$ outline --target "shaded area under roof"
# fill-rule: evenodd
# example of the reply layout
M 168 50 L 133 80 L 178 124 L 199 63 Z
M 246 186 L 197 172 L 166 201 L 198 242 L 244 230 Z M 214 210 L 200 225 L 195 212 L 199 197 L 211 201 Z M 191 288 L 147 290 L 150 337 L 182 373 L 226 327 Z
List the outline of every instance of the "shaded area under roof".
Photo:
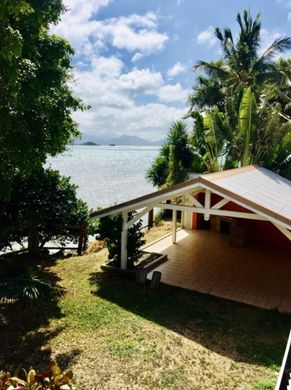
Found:
M 168 195 L 170 197 L 198 187 L 208 188 L 213 192 L 226 196 L 242 204 L 247 208 L 259 213 L 262 213 L 287 225 L 291 228 L 291 181 L 290 181 L 271 171 L 256 165 L 252 165 L 244 167 L 224 171 L 202 175 L 192 180 L 187 181 L 163 190 L 154 192 L 150 194 L 98 211 L 92 213 L 91 217 L 96 217 L 113 214 L 125 210 L 133 210 L 141 205 L 145 206 Z

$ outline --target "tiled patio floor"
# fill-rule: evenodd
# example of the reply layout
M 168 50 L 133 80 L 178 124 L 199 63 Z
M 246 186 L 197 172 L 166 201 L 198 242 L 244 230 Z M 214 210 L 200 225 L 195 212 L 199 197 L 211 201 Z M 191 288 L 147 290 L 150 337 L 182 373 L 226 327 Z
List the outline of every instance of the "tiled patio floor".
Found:
M 181 287 L 265 308 L 277 309 L 283 312 L 291 312 L 291 256 L 289 252 L 261 244 L 253 244 L 245 248 L 230 247 L 229 242 L 229 236 L 210 231 L 198 231 L 182 229 L 177 232 L 177 243 L 172 246 L 171 236 L 166 237 L 146 247 L 147 252 L 167 253 L 169 260 L 154 270 L 162 271 L 162 283 Z M 147 278 L 151 279 L 153 273 L 149 273 Z

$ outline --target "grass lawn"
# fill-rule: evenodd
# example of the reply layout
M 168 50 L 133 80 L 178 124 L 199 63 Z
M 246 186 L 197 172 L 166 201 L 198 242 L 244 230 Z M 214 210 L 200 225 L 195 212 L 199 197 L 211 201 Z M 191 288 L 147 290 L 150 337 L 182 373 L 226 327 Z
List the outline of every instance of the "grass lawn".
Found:
M 72 368 L 77 383 L 81 389 L 92 389 L 95 384 L 97 389 L 190 389 L 250 389 L 265 390 L 274 388 L 286 343 L 291 322 L 290 317 L 276 312 L 265 311 L 244 305 L 164 285 L 155 290 L 139 285 L 128 279 L 101 272 L 100 265 L 106 258 L 106 249 L 94 254 L 57 260 L 46 268 L 46 274 L 68 290 L 59 302 L 26 306 L 15 304 L 1 307 L 0 328 L 1 339 L 0 358 L 0 367 L 14 367 L 18 366 L 44 368 L 50 356 L 54 356 L 63 369 Z

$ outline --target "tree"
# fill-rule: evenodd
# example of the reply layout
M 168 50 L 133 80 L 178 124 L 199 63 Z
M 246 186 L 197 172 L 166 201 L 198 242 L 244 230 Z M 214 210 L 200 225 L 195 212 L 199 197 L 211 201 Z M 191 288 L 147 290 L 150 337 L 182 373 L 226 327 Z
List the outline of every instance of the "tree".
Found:
M 166 141 L 161 148 L 158 156 L 154 161 L 152 165 L 147 172 L 146 177 L 154 186 L 161 187 L 165 185 L 169 176 L 169 170 L 171 170 L 170 161 L 171 145 L 175 146 L 173 151 L 172 149 L 172 163 L 177 167 L 178 165 L 181 174 L 179 177 L 175 173 L 175 179 L 173 183 L 173 172 L 171 173 L 172 177 L 170 180 L 173 185 L 186 179 L 188 174 L 192 168 L 193 155 L 189 141 L 189 136 L 186 124 L 180 120 L 172 124 L 168 133 Z
M 71 59 L 73 51 L 68 42 L 56 36 L 48 34 L 50 25 L 57 22 L 64 8 L 61 0 L 37 1 L 33 0 L 2 0 L 0 6 L 0 129 L 0 196 L 9 196 L 14 175 L 22 174 L 27 175 L 41 166 L 45 161 L 48 155 L 55 155 L 63 151 L 68 143 L 79 134 L 76 123 L 71 118 L 72 111 L 84 108 L 79 99 L 74 98 L 68 84 L 71 77 Z
M 261 30 L 260 15 L 258 14 L 254 20 L 248 11 L 244 10 L 243 15 L 238 14 L 236 19 L 239 25 L 240 30 L 237 42 L 234 41 L 233 34 L 229 28 L 225 28 L 223 32 L 217 27 L 214 32 L 220 43 L 222 52 L 223 60 L 216 62 L 211 62 L 199 61 L 193 68 L 194 71 L 201 70 L 205 72 L 209 75 L 214 75 L 224 82 L 228 89 L 232 91 L 239 87 L 251 87 L 255 88 L 261 85 L 267 81 L 272 81 L 278 77 L 278 71 L 272 60 L 276 54 L 280 54 L 291 48 L 291 37 L 283 37 L 275 39 L 273 43 L 268 48 L 264 50 L 263 54 L 259 55 L 261 40 L 260 36 Z
M 79 235 L 79 231 L 73 231 L 64 225 L 74 225 L 78 226 L 88 219 L 88 206 L 76 196 L 76 186 L 70 183 L 70 179 L 61 175 L 56 171 L 49 169 L 41 169 L 26 177 L 22 175 L 16 176 L 12 187 L 11 196 L 7 199 L 0 199 L 0 221 L 1 225 L 0 238 L 0 249 L 10 246 L 10 242 L 17 242 L 21 245 L 24 240 L 37 233 L 37 242 L 40 248 L 44 246 L 46 242 L 57 238 L 73 241 L 77 239 Z M 28 240 L 29 248 L 30 251 L 30 240 Z
M 194 134 L 199 137 L 199 131 L 196 127 L 200 125 L 200 140 L 194 141 L 196 145 L 195 165 L 201 164 L 201 151 L 197 145 L 201 144 L 205 151 L 208 143 L 208 152 L 203 154 L 205 162 L 209 170 L 213 164 L 213 157 L 218 149 L 212 149 L 213 137 L 206 139 L 201 126 L 201 120 L 197 122 L 196 110 L 203 110 L 203 123 L 217 111 L 223 115 L 224 139 L 225 150 L 217 154 L 224 154 L 223 165 L 214 169 L 220 169 L 255 163 L 276 168 L 278 172 L 287 174 L 291 151 L 287 136 L 290 131 L 290 78 L 291 68 L 290 60 L 273 61 L 274 55 L 282 53 L 291 48 L 291 37 L 283 37 L 276 39 L 260 56 L 259 51 L 261 42 L 260 37 L 261 30 L 260 15 L 253 19 L 249 12 L 244 11 L 243 15 L 237 14 L 237 20 L 240 30 L 236 42 L 229 27 L 223 30 L 216 28 L 214 32 L 221 44 L 222 60 L 209 62 L 200 61 L 194 66 L 193 71 L 204 71 L 203 75 L 198 76 L 197 81 L 192 94 L 189 98 L 190 107 L 188 115 L 194 117 Z M 276 153 L 281 154 L 278 162 Z
M 164 184 L 163 188 L 167 188 L 184 181 L 187 179 L 187 173 L 185 169 L 182 165 L 182 163 L 179 159 L 176 153 L 176 147 L 173 143 L 172 145 L 171 143 L 170 148 L 168 167 L 168 172 L 165 184 Z
M 98 239 L 104 240 L 107 242 L 107 246 L 109 253 L 108 259 L 113 261 L 113 264 L 117 267 L 121 267 L 121 234 L 123 221 L 122 214 L 117 215 L 112 217 L 105 217 L 100 219 L 95 227 L 95 231 L 97 234 Z M 134 263 L 140 258 L 142 253 L 140 248 L 145 242 L 143 239 L 144 234 L 141 230 L 142 222 L 141 220 L 129 227 L 128 232 L 127 250 L 128 256 L 127 269 L 134 269 Z M 128 218 L 129 222 L 134 216 L 135 212 L 130 212 Z

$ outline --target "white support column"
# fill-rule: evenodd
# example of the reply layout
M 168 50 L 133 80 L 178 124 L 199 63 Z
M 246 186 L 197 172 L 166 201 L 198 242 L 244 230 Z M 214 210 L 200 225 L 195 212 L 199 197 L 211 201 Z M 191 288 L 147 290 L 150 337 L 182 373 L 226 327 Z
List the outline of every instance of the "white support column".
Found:
M 122 213 L 123 221 L 121 236 L 121 269 L 127 269 L 127 261 L 128 255 L 127 251 L 128 231 L 127 223 L 128 221 L 128 212 L 124 212 Z
M 208 190 L 206 190 L 205 193 L 205 204 L 204 208 L 205 208 L 204 216 L 204 220 L 207 221 L 209 220 L 210 216 L 209 209 L 210 211 L 211 201 L 211 192 Z
M 177 223 L 177 210 L 173 210 L 172 213 L 172 243 L 175 244 L 176 242 L 176 237 L 177 225 L 176 227 Z
M 192 218 L 193 212 L 184 210 L 185 211 L 182 211 L 183 218 L 182 221 L 182 228 L 188 229 L 192 229 Z M 184 200 L 184 205 L 188 206 L 192 206 L 193 205 L 192 198 L 190 200 L 190 198 L 187 194 L 183 196 Z

